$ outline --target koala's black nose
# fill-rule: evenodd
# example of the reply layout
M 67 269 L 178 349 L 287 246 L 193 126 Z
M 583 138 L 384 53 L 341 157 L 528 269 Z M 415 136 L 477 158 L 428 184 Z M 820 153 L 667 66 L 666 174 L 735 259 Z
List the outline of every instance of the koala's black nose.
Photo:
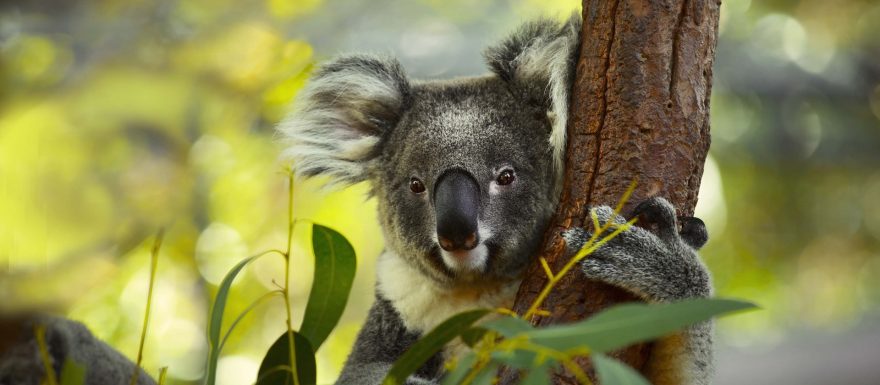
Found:
M 451 169 L 440 175 L 434 189 L 434 203 L 437 222 L 437 233 L 440 246 L 446 251 L 469 250 L 477 246 L 479 239 L 477 224 L 480 202 L 480 190 L 476 181 L 468 172 L 458 169 Z

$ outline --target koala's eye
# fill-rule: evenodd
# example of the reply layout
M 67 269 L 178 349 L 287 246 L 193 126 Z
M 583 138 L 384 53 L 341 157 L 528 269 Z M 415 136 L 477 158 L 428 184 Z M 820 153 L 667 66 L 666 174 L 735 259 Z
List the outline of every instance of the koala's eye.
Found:
M 500 185 L 508 185 L 512 183 L 515 179 L 515 175 L 514 175 L 513 171 L 508 169 L 501 172 L 498 176 L 496 180 L 499 186 Z
M 424 192 L 425 191 L 425 187 L 422 181 L 417 178 L 413 177 L 410 181 L 410 190 L 414 193 L 419 194 Z

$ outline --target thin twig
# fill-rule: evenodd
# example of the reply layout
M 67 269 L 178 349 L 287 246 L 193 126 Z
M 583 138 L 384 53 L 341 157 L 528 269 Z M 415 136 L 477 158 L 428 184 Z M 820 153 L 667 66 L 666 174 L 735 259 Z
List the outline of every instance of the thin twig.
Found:
M 296 363 L 296 359 L 295 344 L 292 325 L 292 315 L 289 290 L 290 263 L 292 246 L 293 232 L 295 224 L 293 207 L 294 185 L 294 173 L 289 171 L 288 176 L 289 187 L 288 196 L 288 233 L 287 246 L 285 254 L 285 266 L 284 297 L 287 315 L 287 328 L 288 344 L 290 363 L 294 385 L 300 385 Z
M 136 385 L 138 381 L 139 373 L 143 356 L 143 352 L 151 309 L 152 298 L 158 261 L 159 252 L 164 236 L 164 229 L 160 229 L 157 233 L 151 251 L 150 271 L 146 306 L 141 334 L 138 349 L 137 359 L 130 380 L 130 385 Z

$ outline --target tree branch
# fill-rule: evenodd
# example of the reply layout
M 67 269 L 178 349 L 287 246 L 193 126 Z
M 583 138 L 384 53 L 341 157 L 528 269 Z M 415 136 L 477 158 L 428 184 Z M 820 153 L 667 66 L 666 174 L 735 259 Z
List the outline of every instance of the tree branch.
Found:
M 709 143 L 709 100 L 720 3 L 716 0 L 584 0 L 580 51 L 570 105 L 565 180 L 559 205 L 547 233 L 540 253 L 556 271 L 566 262 L 561 231 L 574 226 L 589 226 L 588 208 L 592 205 L 615 205 L 634 179 L 639 183 L 623 212 L 648 197 L 658 195 L 666 197 L 677 207 L 680 215 L 692 215 Z M 537 326 L 580 320 L 614 304 L 636 300 L 634 296 L 614 287 L 585 279 L 580 275 L 573 273 L 563 278 L 545 302 L 543 308 L 552 314 L 532 320 Z M 526 310 L 547 282 L 545 273 L 536 258 L 520 288 L 514 308 L 520 315 Z M 615 353 L 616 357 L 642 371 L 650 356 L 651 344 L 643 344 Z M 574 376 L 560 372 L 555 378 L 556 384 L 575 384 Z M 513 384 L 517 373 L 507 370 L 501 376 L 502 384 Z M 588 359 L 578 362 L 593 376 Z

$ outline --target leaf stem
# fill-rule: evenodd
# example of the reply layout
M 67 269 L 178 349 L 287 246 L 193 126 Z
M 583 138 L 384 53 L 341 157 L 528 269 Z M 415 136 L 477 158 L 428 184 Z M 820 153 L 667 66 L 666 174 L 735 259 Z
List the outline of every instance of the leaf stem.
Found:
M 138 381 L 139 373 L 143 356 L 143 351 L 147 332 L 153 293 L 158 262 L 159 251 L 164 237 L 164 229 L 160 229 L 157 233 L 151 251 L 150 273 L 149 280 L 147 298 L 142 330 L 141 332 L 136 362 L 130 380 L 130 385 L 136 385 Z
M 46 383 L 49 385 L 58 385 L 58 383 L 48 350 L 45 338 L 46 330 L 46 325 L 39 324 L 34 326 L 34 330 L 39 350 L 40 355 L 46 374 Z
M 260 304 L 275 295 L 283 295 L 282 289 L 275 289 L 277 290 L 272 290 L 264 294 L 251 303 L 245 310 L 243 310 L 231 324 L 227 331 L 224 335 L 220 342 L 219 346 L 219 350 L 222 350 L 227 340 L 236 326 L 246 315 Z
M 548 270 L 550 277 L 549 281 L 542 290 L 538 296 L 524 315 L 523 318 L 528 320 L 539 311 L 540 306 L 555 286 L 567 272 L 571 270 L 576 264 L 603 245 L 631 226 L 635 222 L 635 218 L 625 224 L 617 227 L 614 232 L 596 242 L 591 239 L 574 257 L 570 259 L 562 269 L 558 273 L 554 274 Z M 611 225 L 606 225 L 595 232 L 599 233 L 605 231 Z
M 288 192 L 288 229 L 287 246 L 285 254 L 285 272 L 283 296 L 284 298 L 287 316 L 287 330 L 290 364 L 294 385 L 300 385 L 296 363 L 296 358 L 295 345 L 292 324 L 292 316 L 289 289 L 290 263 L 292 246 L 293 232 L 295 224 L 293 205 L 294 187 L 294 174 L 291 170 L 288 174 L 289 189 Z
M 558 273 L 554 274 L 546 260 L 542 257 L 540 261 L 542 267 L 548 277 L 548 282 L 523 316 L 524 319 L 528 320 L 535 315 L 540 312 L 539 308 L 549 294 L 562 277 L 578 263 L 586 257 L 622 232 L 626 230 L 636 222 L 636 217 L 622 225 L 615 224 L 613 218 L 608 220 L 604 227 L 600 225 L 595 209 L 591 209 L 590 214 L 593 225 L 594 231 L 590 238 L 576 255 L 568 261 Z M 636 183 L 634 180 L 624 194 L 614 211 L 614 216 L 618 215 L 636 187 Z M 597 241 L 601 234 L 612 227 L 616 227 L 612 233 Z
M 165 367 L 161 367 L 159 371 L 158 384 L 159 385 L 164 385 L 166 382 L 166 377 L 168 368 L 167 366 Z

